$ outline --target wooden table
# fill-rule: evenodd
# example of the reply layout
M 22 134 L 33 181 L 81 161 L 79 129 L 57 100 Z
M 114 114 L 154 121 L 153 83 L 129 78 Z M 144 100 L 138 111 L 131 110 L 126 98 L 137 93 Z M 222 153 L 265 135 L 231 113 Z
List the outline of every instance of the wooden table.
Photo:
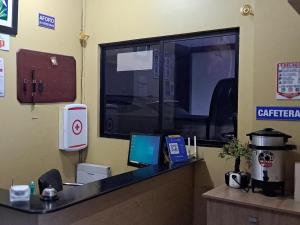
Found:
M 248 225 L 252 224 L 267 225 L 300 225 L 300 202 L 295 202 L 292 198 L 284 197 L 268 197 L 259 193 L 245 192 L 239 189 L 234 189 L 224 185 L 213 189 L 203 194 L 203 196 L 207 201 L 207 225 Z

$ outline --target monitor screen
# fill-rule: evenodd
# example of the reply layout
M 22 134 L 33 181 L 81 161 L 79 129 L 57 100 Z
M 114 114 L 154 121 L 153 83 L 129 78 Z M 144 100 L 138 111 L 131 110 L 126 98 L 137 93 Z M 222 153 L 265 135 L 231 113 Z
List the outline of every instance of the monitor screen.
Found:
M 161 140 L 161 136 L 159 135 L 136 134 L 135 134 L 131 135 L 130 143 L 128 159 L 128 165 L 136 166 L 138 167 L 142 167 L 148 165 L 155 165 L 159 163 L 160 149 Z

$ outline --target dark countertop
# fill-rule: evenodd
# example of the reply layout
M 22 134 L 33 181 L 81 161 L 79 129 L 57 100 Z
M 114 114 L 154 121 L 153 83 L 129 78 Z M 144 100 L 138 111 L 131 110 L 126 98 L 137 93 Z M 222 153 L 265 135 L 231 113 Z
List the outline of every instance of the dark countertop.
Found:
M 28 213 L 37 214 L 41 214 L 50 213 L 82 202 L 105 194 L 119 189 L 151 178 L 197 162 L 199 160 L 195 159 L 187 162 L 171 165 L 167 164 L 161 165 L 150 166 L 107 178 L 80 186 L 70 187 L 63 191 L 58 193 L 59 199 L 50 203 L 51 202 L 45 202 L 41 200 L 39 195 L 32 195 L 29 202 L 10 202 L 9 197 L 9 190 L 0 189 L 0 207 L 5 207 L 24 212 Z

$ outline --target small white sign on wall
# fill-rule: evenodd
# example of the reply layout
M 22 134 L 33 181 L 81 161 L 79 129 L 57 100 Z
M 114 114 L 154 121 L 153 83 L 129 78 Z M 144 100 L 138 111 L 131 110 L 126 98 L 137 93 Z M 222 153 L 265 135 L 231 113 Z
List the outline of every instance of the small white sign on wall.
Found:
M 1 34 L 0 32 L 0 50 L 7 51 L 9 51 L 10 47 L 10 36 L 6 34 Z
M 286 100 L 300 99 L 300 62 L 288 62 L 286 63 L 279 63 L 277 66 L 277 88 L 276 99 L 288 99 Z

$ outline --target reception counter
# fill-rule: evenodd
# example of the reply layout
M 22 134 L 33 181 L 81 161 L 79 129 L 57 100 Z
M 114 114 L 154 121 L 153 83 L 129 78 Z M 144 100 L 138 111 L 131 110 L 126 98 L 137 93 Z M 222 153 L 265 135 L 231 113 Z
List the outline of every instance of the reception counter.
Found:
M 38 195 L 33 195 L 29 202 L 21 202 L 11 203 L 9 200 L 9 190 L 0 189 L 0 225 L 48 225 L 53 224 L 58 225 L 62 224 L 66 225 L 70 224 L 75 225 L 88 224 L 133 225 L 137 224 L 142 225 L 152 224 L 163 225 L 193 225 L 194 187 L 195 166 L 202 161 L 196 160 L 174 165 L 169 165 L 151 166 L 115 176 L 81 186 L 72 187 L 58 193 L 59 199 L 53 202 L 47 202 L 41 201 Z

